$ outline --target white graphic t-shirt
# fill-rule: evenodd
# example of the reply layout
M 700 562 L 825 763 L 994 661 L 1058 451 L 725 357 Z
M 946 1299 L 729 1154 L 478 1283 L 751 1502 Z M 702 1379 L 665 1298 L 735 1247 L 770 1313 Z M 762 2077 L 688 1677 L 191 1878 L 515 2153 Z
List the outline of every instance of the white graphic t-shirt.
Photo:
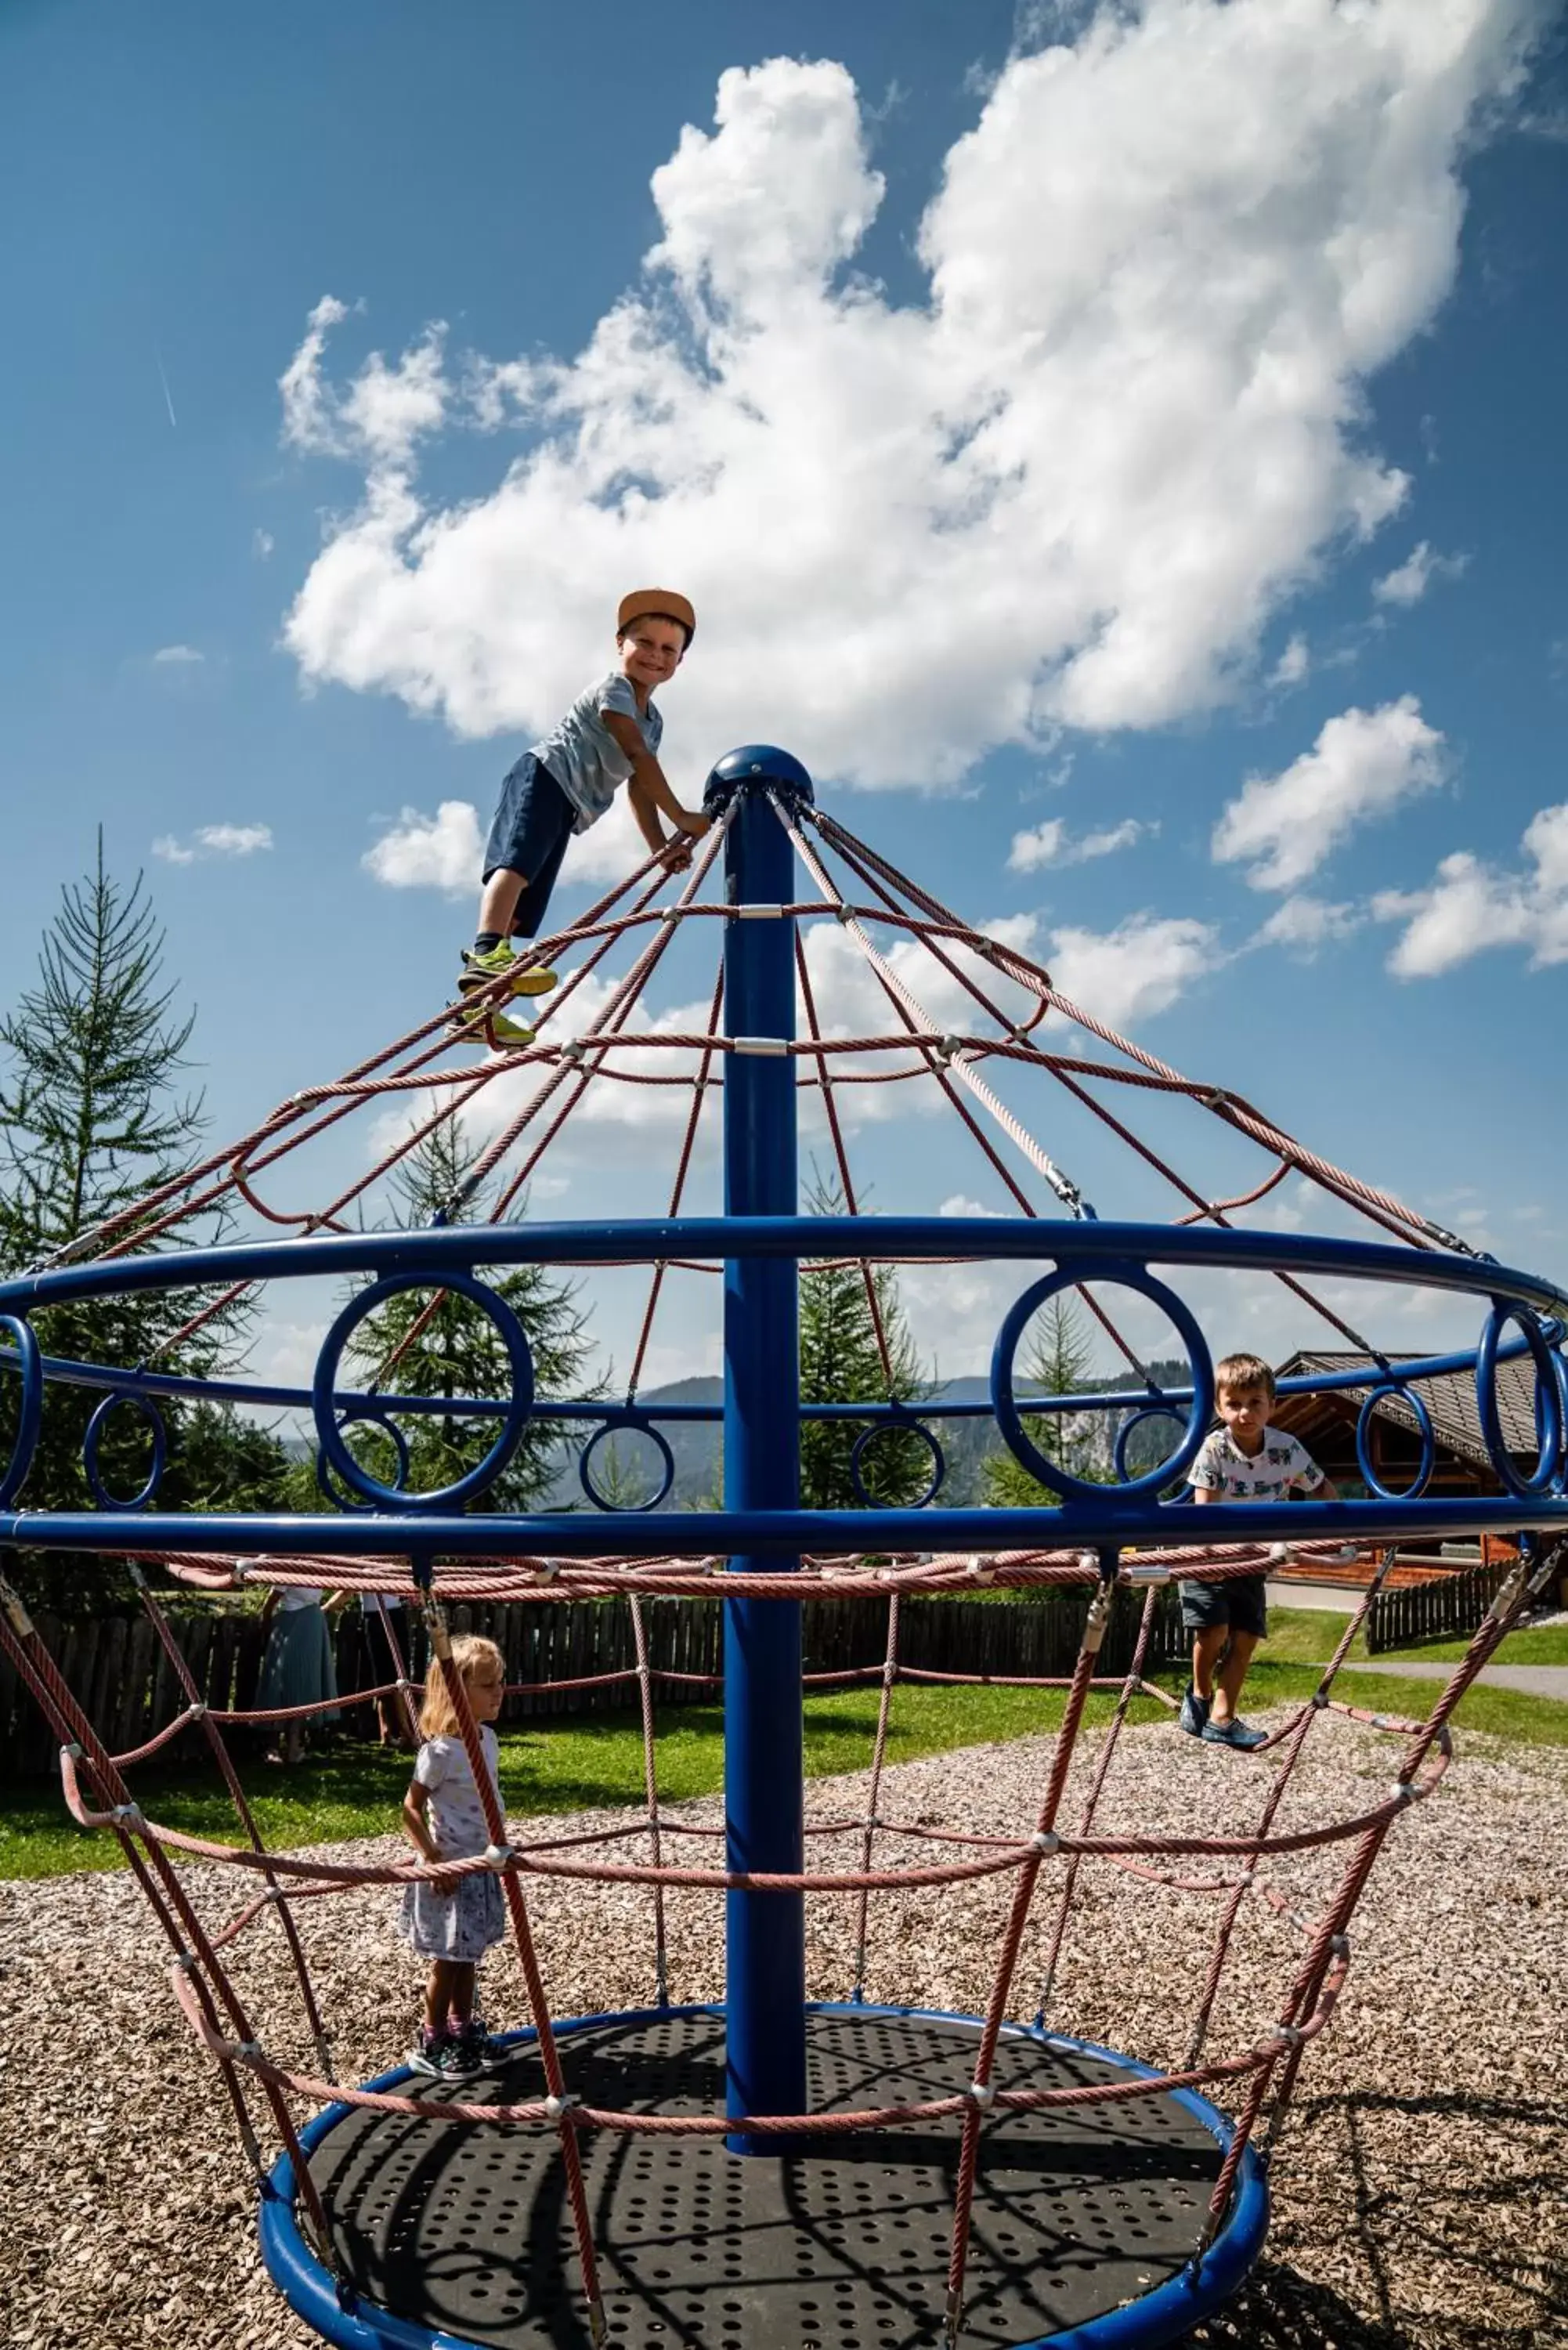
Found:
M 421 1746 L 412 1776 L 430 1792 L 426 1821 L 442 1860 L 467 1858 L 485 1852 L 490 1841 L 473 1777 L 462 1740 L 455 1735 L 432 1738 Z M 480 1738 L 490 1779 L 499 1804 L 498 1752 L 494 1731 L 489 1724 L 480 1725 Z
M 1195 1489 L 1218 1490 L 1222 1500 L 1278 1500 L 1293 1489 L 1312 1492 L 1324 1482 L 1324 1473 L 1294 1436 L 1272 1427 L 1265 1428 L 1261 1451 L 1251 1458 L 1239 1449 L 1230 1430 L 1222 1425 L 1206 1437 L 1188 1473 L 1188 1483 Z

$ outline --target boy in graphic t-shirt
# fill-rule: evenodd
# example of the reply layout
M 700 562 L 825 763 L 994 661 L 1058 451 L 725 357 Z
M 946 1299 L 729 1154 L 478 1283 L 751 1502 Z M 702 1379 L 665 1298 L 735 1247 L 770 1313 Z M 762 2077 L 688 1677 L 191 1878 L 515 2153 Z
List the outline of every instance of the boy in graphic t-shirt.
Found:
M 622 784 L 649 850 L 663 854 L 673 869 L 690 859 L 689 841 L 707 832 L 710 819 L 679 803 L 659 763 L 663 721 L 651 695 L 678 668 L 695 632 L 695 614 L 688 599 L 672 589 L 647 588 L 624 596 L 618 610 L 616 668 L 576 698 L 556 726 L 522 755 L 504 778 L 484 855 L 483 896 L 473 946 L 462 953 L 459 987 L 466 993 L 510 972 L 515 994 L 538 995 L 556 986 L 556 974 L 514 953 L 510 936 L 537 937 L 571 835 L 587 829 L 607 812 Z M 495 1015 L 489 1023 L 499 1043 L 524 1045 L 534 1031 Z M 482 1024 L 467 1014 L 455 1025 L 482 1035 Z M 667 837 L 660 816 L 674 827 Z
M 1279 1500 L 1296 1489 L 1325 1501 L 1337 1499 L 1337 1491 L 1294 1437 L 1267 1424 L 1277 1389 L 1271 1367 L 1254 1356 L 1236 1353 L 1216 1365 L 1216 1407 L 1221 1425 L 1207 1436 L 1188 1473 L 1196 1503 Z M 1240 1720 L 1235 1708 L 1257 1642 L 1266 1637 L 1266 1578 L 1262 1575 L 1213 1583 L 1182 1580 L 1179 1585 L 1184 1627 L 1193 1635 L 1192 1679 L 1180 1708 L 1179 1725 L 1189 1734 L 1244 1751 L 1262 1743 L 1264 1735 Z

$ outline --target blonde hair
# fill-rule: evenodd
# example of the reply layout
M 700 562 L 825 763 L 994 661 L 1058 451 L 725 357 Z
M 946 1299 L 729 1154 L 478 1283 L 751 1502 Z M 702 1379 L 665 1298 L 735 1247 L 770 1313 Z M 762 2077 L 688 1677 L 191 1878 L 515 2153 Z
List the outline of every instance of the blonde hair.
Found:
M 504 1662 L 500 1648 L 493 1640 L 479 1635 L 460 1635 L 451 1642 L 451 1664 L 444 1668 L 433 1655 L 431 1659 L 418 1726 L 421 1740 L 457 1735 L 459 1725 L 455 1700 L 447 1677 L 452 1672 L 466 1684 L 479 1666 L 489 1662 L 504 1679 Z
M 1275 1377 L 1272 1368 L 1260 1357 L 1251 1353 L 1236 1353 L 1223 1358 L 1216 1365 L 1214 1373 L 1216 1394 L 1222 1388 L 1243 1388 L 1262 1387 L 1272 1402 L 1277 1394 Z

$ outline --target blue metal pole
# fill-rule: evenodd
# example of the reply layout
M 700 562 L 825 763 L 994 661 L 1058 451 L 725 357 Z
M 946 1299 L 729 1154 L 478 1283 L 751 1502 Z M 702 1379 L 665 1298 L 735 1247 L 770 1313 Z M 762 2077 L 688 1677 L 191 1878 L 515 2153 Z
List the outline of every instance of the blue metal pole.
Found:
M 727 1866 L 733 1872 L 799 1872 L 804 1866 L 801 1612 L 795 1603 L 732 1599 L 725 1602 L 725 1769 Z M 797 1204 L 795 1065 L 787 1054 L 747 1048 L 794 1035 L 794 922 L 780 911 L 742 911 L 725 926 L 724 1032 L 743 1045 L 726 1057 L 724 1093 L 725 1216 L 794 1214 Z M 787 1511 L 798 1506 L 798 1276 L 796 1264 L 749 1258 L 726 1261 L 724 1299 L 725 1398 L 723 1461 L 725 1507 Z M 730 2115 L 801 2113 L 806 2109 L 804 1897 L 797 1893 L 731 1891 L 727 1896 L 727 2110 Z M 768 797 L 770 789 L 809 798 L 810 782 L 796 762 L 769 746 L 752 746 L 723 760 L 709 780 L 708 806 L 733 803 L 725 864 L 727 901 L 738 910 L 781 909 L 794 898 L 794 850 Z M 799 1555 L 736 1555 L 735 1571 L 796 1569 Z M 733 2153 L 778 2155 L 780 2142 L 737 2133 L 726 2141 Z

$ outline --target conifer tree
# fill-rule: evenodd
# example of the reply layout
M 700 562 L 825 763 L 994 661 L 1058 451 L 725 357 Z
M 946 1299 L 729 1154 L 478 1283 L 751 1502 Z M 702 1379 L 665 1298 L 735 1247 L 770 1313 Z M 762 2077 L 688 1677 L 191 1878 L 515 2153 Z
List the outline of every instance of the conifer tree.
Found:
M 1036 1393 L 1061 1397 L 1087 1390 L 1094 1350 L 1080 1312 L 1069 1294 L 1059 1290 L 1046 1304 L 1038 1318 L 1024 1371 L 1025 1386 Z M 1025 1427 L 1038 1451 L 1070 1474 L 1093 1482 L 1109 1482 L 1102 1433 L 1089 1415 L 1056 1412 L 1026 1415 Z M 990 1454 L 984 1464 L 985 1499 L 994 1506 L 1013 1508 L 1054 1506 L 1062 1496 L 1037 1479 L 1009 1450 Z
M 431 1289 L 407 1291 L 377 1306 L 358 1326 L 345 1353 L 345 1382 L 389 1393 L 450 1398 L 504 1399 L 511 1392 L 512 1370 L 504 1342 L 492 1318 L 470 1299 L 432 1281 Z M 573 1284 L 555 1280 L 543 1265 L 524 1264 L 476 1272 L 518 1316 L 529 1341 L 538 1397 L 582 1395 L 581 1377 L 592 1350 Z M 485 1187 L 462 1196 L 479 1150 L 452 1118 L 438 1125 L 400 1167 L 393 1179 L 397 1223 L 409 1231 L 427 1228 L 439 1212 L 445 1226 L 480 1222 L 486 1201 Z M 501 1425 L 495 1415 L 451 1415 L 409 1414 L 399 1421 L 410 1452 L 409 1489 L 425 1492 L 454 1482 L 488 1452 Z M 472 1505 L 482 1510 L 518 1513 L 536 1504 L 549 1490 L 564 1447 L 556 1424 L 534 1419 L 503 1474 Z M 372 1475 L 390 1482 L 391 1444 L 370 1426 L 349 1431 L 356 1453 Z
M 100 829 L 93 868 L 66 889 L 41 948 L 37 981 L 0 1024 L 0 1268 L 10 1273 L 36 1266 L 87 1240 L 99 1222 L 133 1203 L 188 1164 L 203 1126 L 201 1097 L 183 1087 L 193 1015 L 182 1015 L 162 973 L 164 941 L 139 873 L 129 891 L 106 869 Z M 244 1316 L 227 1310 L 190 1338 L 172 1343 L 202 1298 L 189 1286 L 43 1307 L 30 1318 L 45 1354 L 129 1369 L 143 1366 L 201 1377 L 234 1365 L 243 1349 Z M 282 1447 L 264 1430 L 224 1407 L 169 1399 L 158 1405 L 169 1435 L 169 1462 L 157 1499 L 168 1508 L 271 1506 L 286 1467 Z M 102 1391 L 49 1381 L 40 1442 L 23 1497 L 27 1505 L 63 1512 L 98 1507 L 82 1463 L 82 1439 Z M 20 1579 L 37 1604 L 67 1611 L 124 1599 L 129 1576 L 109 1558 L 26 1555 Z M 142 1486 L 151 1459 L 148 1435 L 137 1411 L 122 1405 L 106 1419 L 99 1469 L 110 1491 L 129 1494 Z M 17 1387 L 0 1364 L 0 1450 L 8 1451 L 15 1423 Z M 180 1236 L 186 1243 L 218 1237 L 213 1225 Z
M 900 1301 L 896 1273 L 890 1266 L 872 1267 L 869 1276 L 888 1349 L 891 1378 L 884 1363 L 864 1274 L 857 1263 L 802 1265 L 799 1286 L 801 1398 L 804 1402 L 918 1401 L 930 1392 Z M 849 1456 L 867 1422 L 803 1421 L 800 1446 L 801 1506 L 814 1510 L 863 1507 L 851 1481 Z M 917 1434 L 896 1429 L 878 1434 L 861 1455 L 861 1482 L 875 1503 L 888 1507 L 915 1501 L 930 1482 L 934 1463 L 929 1448 Z M 846 1199 L 837 1180 L 815 1175 L 806 1196 L 810 1212 L 833 1217 L 845 1213 Z

